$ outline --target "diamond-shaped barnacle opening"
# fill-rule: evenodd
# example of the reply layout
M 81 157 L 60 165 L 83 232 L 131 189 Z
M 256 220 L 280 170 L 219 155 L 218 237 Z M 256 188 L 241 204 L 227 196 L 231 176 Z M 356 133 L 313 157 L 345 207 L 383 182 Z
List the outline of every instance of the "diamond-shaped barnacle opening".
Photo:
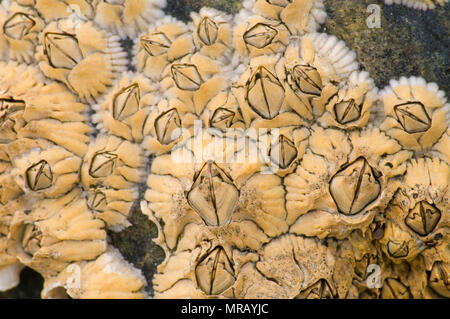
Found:
M 140 38 L 140 43 L 146 52 L 151 56 L 159 56 L 167 53 L 169 47 L 170 47 L 171 43 L 165 34 L 161 32 L 154 32 L 149 35 L 145 35 Z
M 387 251 L 390 256 L 394 258 L 403 258 L 407 257 L 409 253 L 409 249 L 408 245 L 406 241 L 401 241 L 389 240 L 387 244 Z
M 26 171 L 26 178 L 27 184 L 30 189 L 34 191 L 39 191 L 51 187 L 53 182 L 53 174 L 50 166 L 47 161 L 42 160 L 36 163 L 29 167 Z
M 384 284 L 381 291 L 381 298 L 384 299 L 408 299 L 411 297 L 410 292 L 407 286 L 406 286 L 398 280 L 394 278 L 387 278 L 384 282 Z
M 360 212 L 377 198 L 381 192 L 381 186 L 378 179 L 380 174 L 373 169 L 364 157 L 360 157 L 351 163 L 344 165 L 331 179 L 329 185 L 329 191 L 339 211 L 340 212 L 346 215 L 354 215 Z
M 117 158 L 118 158 L 116 154 L 109 152 L 97 152 L 93 157 L 89 169 L 89 173 L 92 177 L 97 178 L 101 178 L 109 176 L 113 173 Z
M 172 77 L 177 87 L 182 90 L 195 91 L 199 89 L 203 81 L 198 70 L 196 66 L 192 64 L 173 64 L 171 67 L 171 71 Z
M 49 63 L 52 67 L 57 68 L 71 69 L 79 63 L 83 58 L 83 56 L 80 48 L 76 36 L 72 34 L 64 33 L 47 32 L 44 36 L 44 53 L 47 57 Z
M 301 291 L 299 295 L 294 298 L 298 299 L 332 299 L 334 298 L 331 287 L 330 286 L 327 280 L 323 279 L 321 279 L 316 282 L 307 288 L 302 291 Z
M 214 112 L 210 119 L 210 126 L 224 130 L 231 127 L 235 114 L 234 112 L 228 109 L 224 108 L 219 108 L 214 111 Z
M 334 113 L 336 121 L 341 124 L 344 125 L 357 120 L 360 118 L 362 109 L 361 105 L 356 103 L 354 99 L 348 99 L 350 100 L 341 101 L 335 104 L 334 109 Z
M 24 101 L 22 100 L 17 100 L 13 98 L 0 98 L 0 127 L 7 121 L 9 117 L 16 113 L 24 110 L 26 106 Z
M 303 65 L 299 64 L 294 66 L 290 72 L 293 78 L 294 82 L 296 86 L 302 93 L 315 96 L 320 96 L 322 91 L 323 85 L 321 77 L 319 73 L 316 68 L 309 65 Z
M 157 139 L 160 143 L 165 145 L 169 144 L 178 138 L 180 135 L 181 122 L 180 117 L 176 108 L 173 108 L 160 114 L 155 121 L 155 126 L 154 124 Z
M 266 0 L 266 2 L 272 5 L 279 6 L 279 7 L 283 7 L 283 8 L 287 6 L 291 3 L 292 3 L 292 0 Z
M 270 44 L 271 44 L 278 32 L 276 29 L 269 25 L 262 23 L 257 23 L 246 31 L 243 36 L 244 41 L 249 45 L 261 49 Z
M 232 263 L 225 251 L 221 246 L 217 246 L 212 251 L 201 258 L 195 268 L 195 274 L 198 287 L 205 293 L 209 295 L 217 295 L 222 293 L 233 285 L 235 281 L 235 275 Z
M 265 119 L 272 119 L 279 114 L 280 109 L 283 103 L 285 95 L 284 89 L 278 78 L 263 66 L 259 66 L 251 77 L 247 83 L 246 97 L 249 105 L 256 113 Z
M 121 120 L 126 118 L 136 113 L 139 109 L 140 95 L 140 91 L 138 83 L 134 83 L 122 89 L 114 95 L 112 106 L 112 110 L 113 118 L 117 120 Z
M 197 30 L 197 34 L 200 39 L 204 44 L 208 46 L 214 44 L 217 39 L 218 35 L 218 27 L 216 23 L 208 17 L 204 17 L 199 24 Z
M 20 12 L 16 12 L 8 19 L 7 19 L 3 25 L 3 31 L 6 36 L 16 40 L 20 40 L 29 33 L 36 23 L 28 14 Z
M 425 201 L 420 201 L 411 209 L 405 219 L 405 224 L 416 233 L 421 236 L 425 236 L 431 233 L 435 228 L 441 218 L 441 214 L 440 210 L 433 205 Z
M 444 297 L 450 298 L 450 274 L 441 261 L 435 261 L 432 267 L 431 271 L 429 275 L 429 285 L 435 292 Z
M 41 248 L 42 233 L 34 223 L 25 223 L 22 228 L 21 243 L 22 248 L 25 253 L 31 257 Z
M 239 191 L 231 179 L 217 164 L 212 161 L 208 161 L 203 166 L 200 171 L 196 173 L 193 184 L 187 195 L 187 200 L 190 205 L 199 215 L 208 226 L 222 226 L 228 223 L 231 219 L 233 213 L 237 205 L 239 196 Z
M 400 104 L 394 105 L 394 110 L 397 120 L 405 131 L 410 134 L 415 133 L 425 132 L 431 127 L 432 121 L 426 110 L 424 106 L 421 102 L 417 101 L 413 101 Z
M 278 138 L 278 142 L 273 145 L 270 150 L 269 154 L 273 162 L 282 169 L 288 168 L 297 157 L 297 149 L 292 141 L 284 135 L 280 135 Z
M 93 211 L 100 212 L 102 212 L 106 210 L 107 202 L 105 194 L 101 191 L 97 190 L 91 194 L 88 198 L 87 206 Z

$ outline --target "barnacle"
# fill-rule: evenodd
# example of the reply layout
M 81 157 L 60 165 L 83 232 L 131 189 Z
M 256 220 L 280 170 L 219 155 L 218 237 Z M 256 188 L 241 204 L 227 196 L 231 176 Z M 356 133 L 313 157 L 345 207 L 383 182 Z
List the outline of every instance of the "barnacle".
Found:
M 137 145 L 114 136 L 101 135 L 90 145 L 81 167 L 81 182 L 83 186 L 88 193 L 88 205 L 95 215 L 105 221 L 110 228 L 119 229 L 130 224 L 126 219 L 134 202 L 137 198 L 137 186 L 143 179 L 142 169 L 145 164 L 143 156 L 141 151 Z M 129 154 L 135 154 L 130 157 Z
M 0 55 L 4 56 L 8 59 L 15 60 L 19 62 L 31 64 L 34 60 L 34 53 L 38 40 L 39 32 L 43 29 L 44 25 L 40 17 L 32 10 L 28 8 L 19 6 L 13 3 L 5 10 L 0 6 L 0 23 L 1 27 L 0 34 Z
M 400 142 L 402 146 L 408 149 L 420 151 L 430 149 L 439 139 L 448 128 L 449 105 L 446 101 L 444 92 L 439 90 L 436 84 L 432 83 L 426 83 L 423 78 L 412 77 L 408 78 L 403 77 L 398 80 L 391 80 L 390 86 L 384 89 L 380 97 L 384 105 L 385 121 L 381 124 L 381 129 Z
M 449 104 L 437 85 L 416 77 L 395 79 L 379 94 L 370 74 L 361 69 L 354 52 L 334 36 L 318 32 L 326 16 L 323 0 L 244 0 L 242 9 L 234 16 L 206 7 L 190 14 L 192 21 L 185 23 L 162 13 L 165 0 L 5 0 L 0 7 L 0 236 L 0 292 L 18 285 L 20 272 L 26 265 L 44 276 L 43 298 L 377 298 L 450 298 L 449 204 L 450 155 Z M 141 247 L 123 247 L 120 240 L 141 226 L 150 230 L 141 246 L 140 238 L 125 238 Z M 146 251 L 151 243 L 165 256 L 145 257 L 145 270 L 129 254 Z M 406 0 L 401 3 L 425 10 L 447 0 Z
M 99 29 L 90 22 L 83 22 L 75 25 L 67 18 L 56 22 L 52 22 L 45 27 L 40 36 L 36 57 L 39 63 L 39 67 L 46 76 L 61 81 L 82 98 L 88 100 L 95 98 L 106 90 L 106 87 L 111 85 L 115 77 L 115 73 L 123 70 L 127 62 L 124 58 L 125 54 L 121 50 L 117 37 L 113 36 L 108 36 L 106 32 Z

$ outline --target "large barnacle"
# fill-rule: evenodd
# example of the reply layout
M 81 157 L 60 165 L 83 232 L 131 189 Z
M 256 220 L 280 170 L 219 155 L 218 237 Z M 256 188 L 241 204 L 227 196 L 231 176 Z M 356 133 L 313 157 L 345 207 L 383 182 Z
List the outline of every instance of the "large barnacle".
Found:
M 448 105 L 444 93 L 438 89 L 437 85 L 433 83 L 426 83 L 424 79 L 415 77 L 406 78 L 402 77 L 398 81 L 392 80 L 389 87 L 385 88 L 381 94 L 381 99 L 384 106 L 385 119 L 380 128 L 388 133 L 387 134 L 398 140 L 405 148 L 419 151 L 431 148 L 436 141 L 442 136 L 447 129 Z
M 53 22 L 46 26 L 41 35 L 40 41 L 40 45 L 37 50 L 36 58 L 43 73 L 47 76 L 65 83 L 69 88 L 75 92 L 82 98 L 87 100 L 91 100 L 105 91 L 107 86 L 111 85 L 116 76 L 115 72 L 122 71 L 126 62 L 123 57 L 118 39 L 114 37 L 108 37 L 106 33 L 98 29 L 91 22 L 84 22 L 77 24 L 70 23 L 70 20 L 64 19 L 57 22 Z

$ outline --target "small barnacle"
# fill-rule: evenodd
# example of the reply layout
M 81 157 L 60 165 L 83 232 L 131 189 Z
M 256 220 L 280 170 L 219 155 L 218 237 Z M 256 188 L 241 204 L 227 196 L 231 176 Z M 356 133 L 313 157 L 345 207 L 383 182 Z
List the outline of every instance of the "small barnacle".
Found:
M 41 273 L 45 278 L 55 275 L 66 267 L 70 262 L 93 259 L 100 255 L 106 248 L 106 234 L 103 222 L 94 218 L 88 209 L 85 201 L 80 197 L 81 191 L 76 188 L 56 199 L 45 199 L 36 203 L 32 209 L 27 213 L 22 210 L 17 212 L 11 222 L 10 233 L 8 239 L 8 251 L 19 259 L 21 263 L 30 267 Z
M 213 127 L 220 128 L 218 129 L 224 130 L 231 127 L 235 114 L 234 112 L 226 108 L 217 108 L 212 115 L 210 121 L 210 126 Z
M 26 106 L 24 100 L 17 100 L 13 98 L 0 98 L 0 131 L 2 136 L 0 139 L 2 142 L 6 142 L 6 140 L 11 140 L 16 136 L 14 136 L 17 131 L 15 129 L 17 124 L 19 124 Z
M 15 3 L 8 3 L 6 11 L 1 5 L 0 8 L 0 24 L 1 28 L 0 33 L 0 42 L 4 42 L 4 45 L 0 45 L 0 55 L 2 55 L 8 59 L 15 60 L 21 63 L 32 63 L 34 59 L 33 57 L 39 33 L 43 27 L 43 22 L 33 9 L 19 6 Z
M 383 90 L 380 98 L 384 106 L 385 119 L 380 128 L 392 137 L 398 140 L 405 149 L 418 150 L 425 150 L 431 148 L 445 132 L 447 128 L 448 105 L 444 93 L 438 89 L 437 85 L 433 83 L 427 83 L 423 78 L 413 77 L 408 78 L 402 77 L 397 81 L 392 79 L 390 85 Z
M 381 292 L 381 298 L 384 299 L 409 299 L 411 298 L 411 294 L 409 288 L 403 284 L 400 280 L 393 278 L 386 278 L 382 287 Z
M 177 87 L 182 90 L 195 91 L 199 89 L 203 81 L 200 75 L 196 66 L 192 64 L 173 64 L 171 67 L 171 71 L 172 77 Z
M 187 198 L 188 202 L 196 212 L 200 215 L 207 225 L 217 226 L 221 226 L 229 222 L 238 202 L 239 195 L 239 191 L 234 184 L 230 177 L 219 167 L 213 162 L 207 162 L 195 176 L 193 185 L 187 194 Z
M 95 22 L 108 31 L 116 33 L 122 38 L 131 37 L 135 37 L 138 32 L 145 31 L 153 21 L 163 16 L 162 8 L 164 7 L 165 2 L 154 0 L 148 0 L 144 1 L 140 0 L 119 0 L 117 1 L 98 1 L 93 3 L 95 15 Z
M 294 82 L 297 87 L 302 93 L 311 95 L 320 96 L 322 91 L 323 86 L 322 81 L 320 75 L 317 70 L 317 69 L 309 65 L 299 65 L 294 66 L 291 71 Z
M 248 103 L 253 110 L 264 119 L 272 119 L 279 114 L 282 105 L 284 100 L 284 89 L 277 77 L 266 68 L 263 66 L 259 66 L 255 71 L 247 83 L 246 96 Z
M 291 164 L 297 157 L 298 153 L 297 148 L 291 140 L 284 135 L 280 135 L 278 139 L 278 143 L 273 146 L 270 150 L 269 156 L 271 157 L 274 163 L 282 169 L 288 168 Z
M 112 106 L 112 112 L 114 120 L 122 120 L 134 114 L 138 111 L 139 107 L 140 97 L 140 91 L 138 83 L 134 83 L 122 89 L 114 95 Z
M 326 13 L 323 2 L 322 0 L 256 0 L 253 9 L 256 13 L 268 18 L 277 20 L 286 25 L 291 33 L 296 35 L 299 34 L 301 35 L 307 32 L 316 32 L 319 27 L 326 19 Z
M 214 44 L 217 39 L 218 35 L 218 27 L 216 23 L 208 17 L 204 17 L 199 24 L 197 30 L 197 34 L 200 39 L 204 44 L 209 46 L 210 45 Z
M 81 21 L 75 24 L 70 23 L 70 19 L 61 19 L 47 25 L 40 36 L 40 45 L 37 49 L 36 58 L 40 68 L 45 75 L 62 82 L 83 99 L 91 101 L 105 91 L 107 86 L 111 85 L 116 76 L 116 72 L 123 71 L 127 63 L 117 37 L 111 37 L 103 31 L 99 29 L 90 22 Z
M 301 291 L 299 295 L 294 298 L 298 299 L 332 299 L 334 298 L 331 287 L 327 281 L 328 280 L 321 279 L 309 287 Z
M 340 124 L 347 124 L 350 122 L 354 121 L 360 117 L 361 113 L 361 105 L 355 103 L 355 100 L 351 98 L 351 99 L 339 102 L 334 106 L 334 111 L 336 119 Z
M 268 45 L 272 43 L 273 40 L 277 34 L 277 30 L 269 25 L 261 23 L 257 23 L 252 27 L 245 32 L 243 36 L 244 40 L 247 44 L 257 48 L 261 49 Z
M 109 152 L 98 152 L 93 156 L 89 169 L 89 173 L 92 177 L 97 178 L 110 176 L 113 173 L 116 160 L 117 160 L 117 155 L 113 153 Z
M 55 276 L 45 278 L 44 287 L 41 294 L 42 298 L 68 298 L 66 297 L 81 299 L 141 299 L 147 297 L 144 289 L 147 284 L 142 272 L 131 264 L 127 262 L 116 248 L 109 246 L 105 252 L 97 257 L 90 260 L 75 262 L 71 263 Z
M 51 186 L 53 182 L 53 174 L 50 166 L 47 161 L 42 160 L 37 163 L 29 167 L 26 171 L 26 178 L 28 186 L 31 190 L 36 191 L 42 190 L 47 188 Z
M 40 140 L 36 141 L 28 139 L 19 139 L 10 143 L 8 147 L 8 152 L 14 169 L 12 171 L 16 182 L 25 192 L 29 192 L 37 196 L 54 198 L 61 195 L 72 189 L 79 179 L 78 173 L 81 163 L 81 158 L 68 151 L 61 147 L 52 145 L 48 142 L 45 142 Z
M 216 246 L 211 252 L 200 259 L 195 269 L 195 273 L 198 286 L 204 292 L 209 295 L 218 295 L 222 293 L 233 285 L 235 280 L 233 266 L 231 261 L 222 247 Z
M 50 65 L 54 68 L 58 68 L 71 69 L 79 63 L 83 58 L 78 42 L 77 38 L 72 34 L 62 33 L 48 32 L 44 34 L 44 54 L 46 55 Z
M 161 24 L 159 24 L 140 37 L 140 41 L 136 45 L 136 52 L 135 64 L 138 71 L 153 80 L 160 81 L 166 74 L 166 69 L 170 64 L 178 61 L 184 57 L 195 52 L 196 48 L 189 30 L 188 26 L 174 19 L 167 17 L 162 20 Z
M 146 52 L 151 56 L 159 56 L 167 53 L 167 51 L 171 45 L 170 41 L 167 37 L 163 32 L 155 32 L 148 35 L 145 35 L 140 38 L 140 43 Z
M 90 209 L 97 212 L 104 212 L 106 209 L 108 202 L 107 204 L 106 195 L 101 191 L 97 191 L 93 192 L 88 200 L 87 204 Z
M 230 92 L 226 92 L 222 91 L 212 98 L 206 106 L 205 111 L 201 117 L 204 125 L 206 127 L 217 129 L 223 133 L 227 133 L 227 129 L 240 128 L 244 128 L 245 124 L 244 124 L 239 104 L 235 96 Z
M 403 258 L 407 257 L 409 253 L 409 249 L 408 245 L 406 241 L 401 241 L 389 240 L 387 244 L 387 251 L 391 257 L 396 258 Z
M 429 275 L 429 286 L 436 292 L 440 295 L 449 299 L 450 295 L 450 274 L 449 267 L 447 262 L 436 261 L 433 265 L 431 271 Z
M 284 51 L 289 42 L 289 32 L 285 25 L 273 19 L 269 19 L 256 15 L 241 18 L 243 22 L 239 23 L 234 29 L 233 38 L 233 46 L 241 58 L 245 60 L 246 57 L 252 58 L 263 55 L 268 55 Z
M 411 209 L 409 213 L 405 219 L 405 224 L 414 231 L 421 236 L 425 236 L 432 232 L 435 228 L 439 221 L 441 217 L 441 212 L 435 206 L 430 204 L 425 201 L 420 201 Z
M 180 117 L 176 108 L 173 108 L 160 114 L 156 120 L 154 125 L 156 134 L 158 140 L 161 144 L 165 145 L 169 144 L 174 141 L 179 137 L 177 130 L 181 128 L 181 122 Z
M 330 179 L 330 193 L 340 212 L 346 215 L 354 215 L 361 211 L 378 197 L 381 191 L 381 186 L 378 180 L 378 175 L 370 165 L 365 158 L 361 157 L 350 163 L 345 165 Z

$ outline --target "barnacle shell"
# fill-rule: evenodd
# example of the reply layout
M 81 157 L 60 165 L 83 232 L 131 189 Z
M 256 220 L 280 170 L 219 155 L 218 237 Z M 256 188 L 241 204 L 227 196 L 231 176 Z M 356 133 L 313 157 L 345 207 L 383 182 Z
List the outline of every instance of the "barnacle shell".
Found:
M 450 106 L 446 101 L 444 92 L 439 90 L 436 84 L 432 83 L 426 83 L 423 78 L 413 77 L 407 78 L 403 77 L 398 80 L 391 80 L 390 86 L 384 89 L 380 97 L 384 106 L 385 119 L 380 128 L 388 133 L 387 134 L 399 141 L 404 148 L 421 151 L 431 148 L 434 143 L 439 139 L 448 128 L 448 119 Z
M 309 147 L 295 173 L 285 177 L 286 195 L 286 206 L 288 213 L 287 223 L 292 225 L 290 231 L 301 235 L 325 237 L 331 235 L 339 238 L 355 228 L 365 228 L 372 221 L 375 211 L 383 209 L 392 196 L 396 188 L 395 183 L 389 183 L 390 178 L 402 173 L 407 169 L 404 161 L 410 157 L 409 153 L 401 150 L 400 145 L 396 141 L 389 138 L 376 129 L 352 132 L 348 135 L 338 130 L 315 127 L 309 139 Z
M 0 24 L 1 28 L 0 33 L 0 55 L 5 57 L 5 60 L 9 59 L 28 64 L 34 62 L 34 53 L 38 40 L 39 32 L 43 29 L 44 25 L 42 20 L 34 11 L 29 8 L 19 6 L 13 2 L 5 11 L 4 6 L 0 6 Z
M 109 92 L 101 103 L 95 106 L 96 114 L 93 119 L 97 123 L 97 128 L 104 131 L 132 142 L 141 142 L 144 138 L 146 123 L 152 106 L 156 103 L 155 88 L 153 84 L 147 79 L 140 75 L 134 75 L 130 73 L 123 76 L 120 80 Z
M 137 70 L 152 79 L 157 81 L 161 80 L 161 75 L 168 65 L 195 51 L 195 45 L 190 34 L 190 28 L 185 24 L 165 16 L 155 27 L 154 27 L 144 34 L 140 36 L 139 41 L 137 45 L 135 63 Z
M 18 258 L 20 262 L 40 272 L 44 277 L 53 276 L 64 269 L 70 262 L 94 259 L 106 249 L 106 233 L 103 229 L 104 223 L 100 220 L 94 219 L 87 206 L 86 201 L 81 198 L 79 189 L 75 189 L 57 199 L 45 199 L 35 204 L 33 208 L 28 211 L 17 211 L 11 223 L 11 228 L 8 238 L 8 250 Z
M 320 24 L 324 22 L 326 18 L 326 12 L 322 0 L 256 0 L 254 7 L 255 12 L 270 19 L 279 20 L 286 25 L 292 34 L 303 34 L 306 32 L 316 32 Z
M 123 39 L 127 36 L 131 37 L 135 37 L 138 32 L 143 31 L 155 20 L 160 18 L 163 16 L 162 7 L 166 5 L 166 0 L 126 0 L 112 1 L 112 2 L 100 0 L 95 5 L 95 22 L 108 31 L 118 33 Z
M 108 35 L 103 31 L 94 26 L 91 22 L 82 22 L 78 24 L 73 24 L 69 19 L 64 19 L 49 23 L 41 34 L 36 55 L 40 68 L 45 75 L 51 78 L 56 79 L 64 83 L 82 98 L 88 100 L 96 97 L 105 91 L 107 86 L 110 86 L 116 76 L 115 72 L 122 71 L 126 64 L 125 55 L 122 51 L 116 37 Z
M 140 299 L 146 296 L 143 289 L 146 285 L 145 279 L 140 271 L 124 260 L 119 251 L 112 247 L 108 247 L 104 253 L 92 261 L 82 261 L 70 264 L 56 276 L 46 280 L 41 294 L 43 298 L 65 298 L 68 296 L 79 299 Z
M 98 217 L 102 219 L 111 227 L 120 229 L 130 224 L 125 218 L 129 213 L 132 205 L 137 198 L 137 184 L 143 180 L 142 169 L 144 165 L 144 160 L 141 151 L 137 145 L 114 136 L 101 135 L 91 144 L 85 156 L 83 164 L 81 168 L 81 182 L 88 193 L 88 204 Z

